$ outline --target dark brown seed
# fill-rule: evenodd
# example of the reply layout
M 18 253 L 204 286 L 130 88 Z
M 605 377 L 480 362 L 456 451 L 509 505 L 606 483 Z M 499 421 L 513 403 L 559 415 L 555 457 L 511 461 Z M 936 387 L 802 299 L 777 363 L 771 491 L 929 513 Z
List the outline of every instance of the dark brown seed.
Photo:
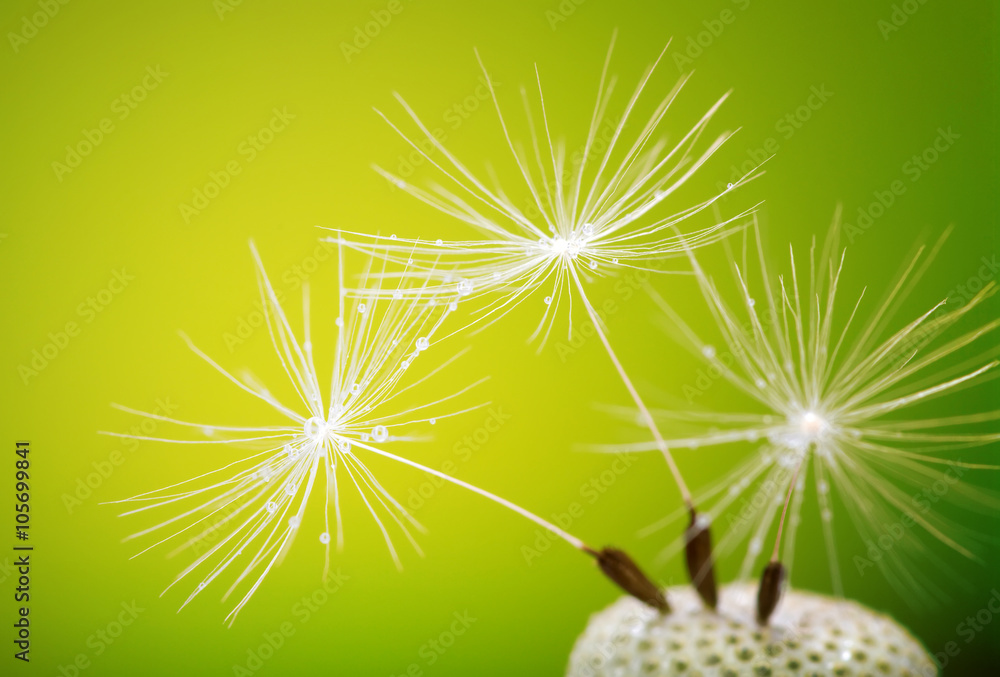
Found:
M 769 563 L 765 568 L 762 574 L 758 595 L 757 606 L 757 620 L 761 625 L 765 625 L 779 603 L 783 591 L 786 572 L 784 566 L 779 562 L 775 561 Z
M 686 560 L 689 576 L 699 595 L 707 606 L 711 609 L 715 609 L 717 605 L 717 589 L 714 571 L 711 536 L 709 527 L 698 525 L 697 513 L 692 506 L 690 513 L 691 521 L 685 533 L 686 547 Z
M 592 550 L 588 551 L 596 558 L 598 565 L 604 574 L 622 589 L 639 600 L 663 613 L 670 613 L 670 608 L 663 590 L 649 579 L 626 553 L 618 549 L 607 547 L 598 552 Z

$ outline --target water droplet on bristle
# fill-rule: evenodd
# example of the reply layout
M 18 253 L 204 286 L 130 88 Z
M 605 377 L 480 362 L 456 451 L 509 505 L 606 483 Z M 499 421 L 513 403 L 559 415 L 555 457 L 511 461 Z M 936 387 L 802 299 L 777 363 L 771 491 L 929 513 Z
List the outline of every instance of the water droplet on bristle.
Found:
M 326 544 L 330 543 L 330 534 L 326 532 L 324 532 L 320 534 L 319 539 L 321 543 Z
M 425 337 L 419 337 L 416 341 L 416 348 L 421 351 L 426 350 L 429 346 L 429 340 Z
M 373 439 L 377 442 L 385 442 L 388 438 L 388 431 L 385 425 L 377 425 L 372 430 L 372 435 Z
M 552 300 L 552 297 L 550 296 L 546 296 L 544 299 L 544 303 L 547 305 L 551 304 Z

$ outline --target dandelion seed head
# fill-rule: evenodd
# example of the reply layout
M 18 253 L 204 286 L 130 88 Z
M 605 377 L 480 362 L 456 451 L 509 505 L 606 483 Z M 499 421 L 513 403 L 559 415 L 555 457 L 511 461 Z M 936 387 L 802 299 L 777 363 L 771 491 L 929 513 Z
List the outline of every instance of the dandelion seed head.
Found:
M 889 617 L 853 602 L 798 590 L 790 590 L 768 625 L 763 627 L 756 620 L 756 587 L 745 584 L 734 584 L 723 588 L 719 610 L 706 609 L 689 585 L 667 588 L 673 612 L 660 614 L 631 597 L 623 597 L 592 616 L 573 648 L 566 677 L 620 677 L 624 675 L 811 675 L 818 677 L 877 674 L 886 677 L 936 676 L 940 673 L 929 652 L 903 627 Z

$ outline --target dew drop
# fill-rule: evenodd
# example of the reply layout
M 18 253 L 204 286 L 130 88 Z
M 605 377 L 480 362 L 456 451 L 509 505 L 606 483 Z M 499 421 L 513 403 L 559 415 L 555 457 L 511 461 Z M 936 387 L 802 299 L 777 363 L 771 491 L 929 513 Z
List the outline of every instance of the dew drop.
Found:
M 453 311 L 457 310 L 457 302 L 453 301 L 451 302 L 450 302 L 448 307 L 449 311 Z
M 387 440 L 389 435 L 386 426 L 382 425 L 378 425 L 373 428 L 371 433 L 373 438 L 376 442 L 383 442 Z
M 306 436 L 307 437 L 315 442 L 321 441 L 327 434 L 327 426 L 325 421 L 319 417 L 311 417 L 305 422 L 303 431 Z
M 351 390 L 352 394 L 356 395 L 359 394 L 360 390 L 360 385 L 356 383 L 351 386 Z
M 369 440 L 369 435 L 366 433 L 362 433 L 361 436 L 361 440 L 364 442 L 368 442 Z
M 213 428 L 209 426 L 203 426 L 202 429 L 202 433 L 207 436 L 213 436 L 214 434 L 214 428 Z
M 363 303 L 362 303 L 360 304 L 359 304 L 357 309 L 360 314 L 362 314 L 366 313 L 367 309 L 367 305 Z
M 702 348 L 702 353 L 706 358 L 710 360 L 715 358 L 716 354 L 716 350 L 714 346 L 710 345 L 704 345 Z
M 319 539 L 322 544 L 329 544 L 331 539 L 330 538 L 330 534 L 326 532 L 324 532 L 320 534 Z
M 612 261 L 614 264 L 618 264 L 619 260 L 618 258 L 613 258 Z
M 755 379 L 755 384 L 759 389 L 763 389 L 766 387 L 766 383 L 763 379 L 759 377 Z
M 291 483 L 285 485 L 284 490 L 285 493 L 290 496 L 294 495 L 296 491 L 295 485 Z
M 297 516 L 291 516 L 288 520 L 289 527 L 294 529 L 298 527 L 300 523 L 300 518 Z
M 734 185 L 733 183 L 728 183 L 727 185 L 727 189 L 732 189 Z
M 552 297 L 550 296 L 546 296 L 544 299 L 544 303 L 547 305 L 551 304 L 552 300 Z
M 829 484 L 825 481 L 820 481 L 817 485 L 817 491 L 821 494 L 827 494 L 829 490 Z
M 408 360 L 403 360 L 400 365 L 403 370 L 407 369 L 410 365 L 410 361 Z
M 391 240 L 396 240 L 397 238 L 396 234 L 391 234 L 390 237 Z
M 426 350 L 429 346 L 429 340 L 425 337 L 419 337 L 416 341 L 416 346 L 417 350 L 421 351 Z
M 460 280 L 457 286 L 457 289 L 460 296 L 465 296 L 469 295 L 472 291 L 473 287 L 472 283 L 468 280 Z
M 436 418 L 432 418 L 428 420 L 430 425 L 435 425 L 436 423 Z
M 338 327 L 342 327 L 344 323 L 343 318 L 338 316 L 335 320 L 335 325 Z
M 351 449 L 351 445 L 350 440 L 342 439 L 337 442 L 338 449 L 343 453 L 348 453 Z
M 277 504 L 273 502 L 268 502 L 266 505 L 266 510 L 268 513 L 273 514 L 277 509 Z
M 593 225 L 588 223 L 583 225 L 581 229 L 582 234 L 586 236 L 592 235 L 594 231 Z
M 749 306 L 752 307 L 750 308 L 755 307 L 756 302 L 754 298 L 752 298 L 748 297 L 747 301 Z
M 827 522 L 831 521 L 833 516 L 831 511 L 827 509 L 828 510 L 823 510 L 821 514 L 821 517 L 823 521 Z
M 393 294 L 393 299 L 398 300 L 402 298 L 402 292 L 398 290 L 395 290 Z
M 410 258 L 408 260 L 408 265 L 412 265 L 413 264 L 413 260 L 414 259 Z
M 435 243 L 437 246 L 441 246 L 443 244 L 443 240 L 441 239 L 436 239 Z
M 754 537 L 749 543 L 748 549 L 750 553 L 755 555 L 761 552 L 763 545 L 761 539 Z
M 592 269 L 596 269 L 598 264 L 597 263 L 595 260 L 591 260 L 589 263 L 589 267 Z

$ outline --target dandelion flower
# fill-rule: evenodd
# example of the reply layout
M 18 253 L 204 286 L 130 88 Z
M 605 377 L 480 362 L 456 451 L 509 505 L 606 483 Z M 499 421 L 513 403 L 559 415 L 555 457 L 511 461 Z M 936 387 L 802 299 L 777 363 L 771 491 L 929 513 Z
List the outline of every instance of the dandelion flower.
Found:
M 850 332 L 864 301 L 864 293 L 845 311 L 835 302 L 847 252 L 837 254 L 837 218 L 822 252 L 810 247 L 808 280 L 800 280 L 795 254 L 790 248 L 790 279 L 772 276 L 761 252 L 759 231 L 754 230 L 759 262 L 759 284 L 749 279 L 746 238 L 741 265 L 730 255 L 738 292 L 736 305 L 731 305 L 691 254 L 696 276 L 725 346 L 718 348 L 702 340 L 660 296 L 653 295 L 690 347 L 724 379 L 756 403 L 763 413 L 660 412 L 665 417 L 711 427 L 709 431 L 666 441 L 670 446 L 711 454 L 710 446 L 759 443 L 756 453 L 697 496 L 699 502 L 713 505 L 705 516 L 714 521 L 727 516 L 731 528 L 719 544 L 720 553 L 749 538 L 740 578 L 747 578 L 761 556 L 771 555 L 763 578 L 775 604 L 786 570 L 791 570 L 796 530 L 811 475 L 835 591 L 841 593 L 841 579 L 834 537 L 832 492 L 836 490 L 859 534 L 870 544 L 878 544 L 884 525 L 901 523 L 929 534 L 967 557 L 974 555 L 960 540 L 971 532 L 934 512 L 914 510 L 911 493 L 932 484 L 948 471 L 952 497 L 979 509 L 997 505 L 993 498 L 958 480 L 967 469 L 995 467 L 959 458 L 952 452 L 996 442 L 1000 435 L 962 428 L 1000 418 L 1000 410 L 958 415 L 940 415 L 920 405 L 978 384 L 996 373 L 995 345 L 982 355 L 957 362 L 946 359 L 965 352 L 1000 325 L 997 319 L 946 340 L 942 336 L 996 291 L 991 282 L 965 304 L 945 298 L 894 331 L 886 332 L 895 314 L 944 241 L 944 235 L 930 251 L 921 247 L 855 338 Z M 894 585 L 917 592 L 944 594 L 931 578 L 922 576 L 905 547 L 913 538 L 880 550 L 865 562 L 882 570 Z M 921 563 L 938 561 L 918 542 Z M 776 529 L 773 551 L 764 549 L 764 537 Z M 654 449 L 653 445 L 641 443 L 624 447 L 631 450 Z

